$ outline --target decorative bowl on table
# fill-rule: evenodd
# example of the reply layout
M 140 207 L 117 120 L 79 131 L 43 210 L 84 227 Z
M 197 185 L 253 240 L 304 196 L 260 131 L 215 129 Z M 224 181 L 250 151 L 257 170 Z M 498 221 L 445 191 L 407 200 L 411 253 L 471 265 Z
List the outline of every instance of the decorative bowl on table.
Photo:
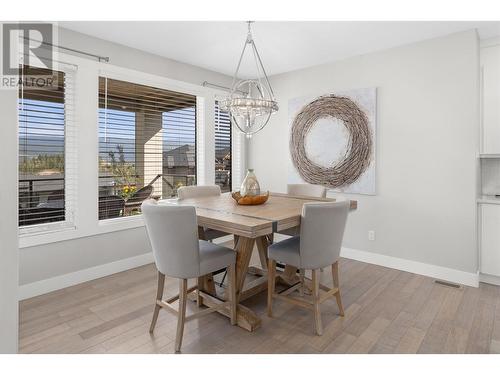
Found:
M 240 205 L 258 205 L 263 204 L 268 200 L 269 196 L 269 192 L 265 193 L 267 194 L 251 195 L 241 196 L 240 192 L 238 190 L 237 192 L 233 192 L 232 195 L 233 199 Z

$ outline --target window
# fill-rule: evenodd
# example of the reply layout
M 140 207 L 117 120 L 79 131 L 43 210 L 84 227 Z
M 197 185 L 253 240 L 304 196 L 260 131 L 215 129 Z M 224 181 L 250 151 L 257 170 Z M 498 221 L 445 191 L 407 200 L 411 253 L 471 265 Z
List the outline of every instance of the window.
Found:
M 70 218 L 67 201 L 68 194 L 68 187 L 65 149 L 67 148 L 67 122 L 71 109 L 68 105 L 67 96 L 72 89 L 70 83 L 68 89 L 68 77 L 65 72 L 27 66 L 21 66 L 20 75 L 23 82 L 19 89 L 19 133 L 19 227 L 25 227 L 37 224 L 45 224 L 55 222 L 67 222 Z M 53 85 L 30 86 L 30 77 L 52 77 Z
M 232 137 L 230 114 L 220 110 L 218 100 L 215 103 L 215 183 L 220 186 L 222 192 L 228 192 L 232 190 L 232 167 L 231 169 L 232 161 L 232 149 L 231 145 Z
M 132 215 L 140 213 L 140 206 L 143 200 L 149 197 L 158 198 L 166 198 L 176 196 L 178 187 L 196 184 L 196 96 L 108 78 L 99 77 L 99 219 L 105 219 Z

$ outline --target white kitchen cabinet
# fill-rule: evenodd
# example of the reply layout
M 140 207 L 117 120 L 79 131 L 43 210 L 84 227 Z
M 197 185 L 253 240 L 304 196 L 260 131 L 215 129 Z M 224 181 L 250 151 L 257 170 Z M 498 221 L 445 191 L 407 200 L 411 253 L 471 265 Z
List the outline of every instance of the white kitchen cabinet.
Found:
M 480 225 L 481 229 L 481 241 L 480 264 L 480 273 L 500 277 L 500 204 L 481 204 L 480 207 L 481 217 L 481 221 Z
M 481 152 L 487 154 L 500 154 L 500 45 L 494 45 L 481 48 L 481 79 L 482 93 L 481 97 L 482 109 L 482 148 Z

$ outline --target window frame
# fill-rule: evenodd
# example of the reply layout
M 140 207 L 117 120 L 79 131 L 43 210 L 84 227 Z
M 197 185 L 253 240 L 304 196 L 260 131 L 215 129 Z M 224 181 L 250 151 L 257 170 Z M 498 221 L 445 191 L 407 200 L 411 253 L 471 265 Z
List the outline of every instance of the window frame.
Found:
M 77 122 L 75 119 L 75 112 L 74 105 L 76 101 L 76 92 L 74 89 L 76 82 L 76 78 L 78 67 L 74 64 L 58 61 L 56 61 L 56 65 L 52 70 L 64 73 L 65 84 L 68 83 L 71 88 L 69 91 L 65 89 L 64 98 L 64 194 L 65 216 L 64 220 L 53 222 L 21 226 L 18 225 L 18 230 L 19 236 L 27 236 L 64 231 L 75 229 L 76 200 L 78 183 L 77 162 L 77 155 L 76 151 L 77 145 Z M 45 68 L 40 61 L 31 61 L 29 66 L 37 68 Z M 17 113 L 17 128 L 19 133 L 20 123 L 20 113 L 18 104 Z M 20 67 L 24 64 L 24 55 L 20 53 L 19 62 Z M 19 191 L 19 173 L 17 182 Z M 17 163 L 19 162 L 19 145 Z
M 206 154 L 206 142 L 211 139 L 207 133 L 206 124 L 210 122 L 210 116 L 212 116 L 212 124 L 214 124 L 213 117 L 214 112 L 208 109 L 215 106 L 215 97 L 211 89 L 189 83 L 138 71 L 111 65 L 106 65 L 106 68 L 100 67 L 97 72 L 96 79 L 96 108 L 95 115 L 97 123 L 97 131 L 95 135 L 97 146 L 97 153 L 96 158 L 98 158 L 98 153 L 99 135 L 98 130 L 99 126 L 98 101 L 98 83 L 99 77 L 124 81 L 135 84 L 155 87 L 161 89 L 180 92 L 196 96 L 196 136 L 195 140 L 196 154 L 196 180 L 198 185 L 207 184 L 207 161 L 210 166 L 210 160 Z M 96 217 L 96 221 L 99 233 L 107 233 L 122 230 L 135 228 L 144 226 L 144 222 L 142 213 L 137 215 L 100 220 Z M 96 214 L 98 211 L 98 192 L 95 200 Z M 98 163 L 96 163 L 96 172 L 98 175 Z M 212 105 L 206 104 L 211 101 Z
M 147 85 L 173 91 L 178 91 L 197 96 L 196 126 L 197 130 L 196 142 L 197 168 L 197 185 L 213 184 L 214 156 L 213 148 L 214 144 L 213 136 L 214 128 L 214 110 L 216 90 L 198 84 L 177 80 L 161 75 L 148 73 L 138 70 L 96 61 L 86 58 L 65 53 L 58 52 L 58 62 L 75 66 L 77 70 L 75 77 L 75 122 L 77 127 L 85 128 L 85 132 L 79 132 L 76 142 L 75 152 L 81 162 L 77 167 L 75 181 L 82 181 L 83 188 L 79 189 L 75 205 L 86 209 L 75 209 L 74 227 L 66 228 L 54 228 L 50 230 L 19 234 L 19 247 L 23 248 L 93 236 L 144 227 L 143 215 L 136 215 L 127 217 L 104 220 L 98 220 L 98 146 L 99 142 L 98 95 L 98 76 L 105 76 L 112 79 L 123 80 L 138 84 Z M 86 100 L 79 100 L 82 96 Z
M 233 137 L 234 131 L 233 126 L 233 122 L 231 118 L 231 114 L 228 114 L 229 122 L 229 150 L 231 163 L 230 170 L 230 175 L 229 192 L 232 192 L 234 187 L 233 182 Z M 222 112 L 220 108 L 220 102 L 223 98 L 218 98 L 216 97 L 214 101 L 214 111 L 217 104 L 219 113 Z M 214 117 L 214 150 L 215 148 L 215 142 L 216 129 L 215 115 Z M 215 178 L 213 183 L 217 184 Z
M 199 95 L 190 93 L 183 89 L 177 90 L 170 88 L 161 87 L 152 83 L 150 84 L 135 82 L 125 79 L 113 78 L 108 75 L 102 75 L 99 73 L 97 77 L 98 81 L 102 79 L 110 79 L 137 85 L 146 86 L 157 89 L 195 96 L 194 97 L 195 104 L 194 119 L 195 128 L 194 126 L 194 149 L 195 151 L 194 156 L 195 168 L 194 166 L 195 181 L 198 185 L 198 173 L 199 169 L 198 162 L 199 158 L 198 151 L 198 144 L 199 140 L 198 137 L 199 127 L 198 118 L 200 114 L 198 109 Z M 142 212 L 138 214 L 113 218 L 100 219 L 97 217 L 99 224 L 112 220 L 116 223 L 126 219 L 141 216 Z M 99 120 L 98 125 L 98 158 L 101 152 L 101 144 L 99 136 L 101 125 Z M 102 108 L 98 106 L 98 119 L 99 117 L 99 113 Z M 102 94 L 98 91 L 98 98 Z M 99 172 L 99 165 L 97 165 L 98 174 Z M 166 113 L 161 113 L 163 117 Z M 161 198 L 165 200 L 170 198 Z M 99 201 L 97 201 L 97 205 L 99 205 Z M 99 199 L 99 192 L 97 197 Z
M 231 186 L 233 191 L 238 190 L 246 174 L 247 168 L 247 156 L 248 144 L 249 140 L 245 136 L 236 126 L 230 117 L 231 129 Z M 213 105 L 215 109 L 215 102 L 224 100 L 227 96 L 228 92 L 216 89 L 212 90 L 214 100 Z M 214 133 L 215 131 L 215 120 L 214 122 Z

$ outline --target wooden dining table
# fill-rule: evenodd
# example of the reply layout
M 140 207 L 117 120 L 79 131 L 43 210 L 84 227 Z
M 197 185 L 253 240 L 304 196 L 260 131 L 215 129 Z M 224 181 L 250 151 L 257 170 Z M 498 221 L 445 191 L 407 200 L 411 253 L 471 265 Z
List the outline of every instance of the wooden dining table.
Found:
M 219 196 L 201 197 L 180 200 L 172 199 L 161 201 L 171 204 L 194 206 L 196 209 L 199 239 L 204 239 L 205 228 L 218 230 L 234 236 L 234 249 L 237 253 L 236 260 L 236 294 L 238 302 L 237 315 L 237 325 L 249 331 L 253 331 L 260 326 L 261 320 L 257 314 L 241 302 L 267 289 L 267 248 L 272 242 L 274 233 L 287 229 L 300 226 L 301 213 L 303 204 L 308 202 L 329 201 L 335 201 L 335 198 L 316 198 L 275 193 L 270 193 L 268 201 L 262 205 L 252 206 L 238 205 L 229 192 Z M 226 299 L 225 293 L 217 290 L 212 274 L 198 280 L 199 287 L 212 297 L 203 297 L 201 303 L 208 307 L 212 307 L 216 304 Z M 278 272 L 279 281 L 288 285 L 297 282 L 296 268 L 286 265 L 284 270 Z M 261 267 L 250 267 L 250 261 L 255 244 L 257 248 Z M 357 208 L 357 201 L 350 200 L 351 211 Z M 229 317 L 229 309 L 219 311 Z M 247 280 L 249 273 L 253 278 Z

